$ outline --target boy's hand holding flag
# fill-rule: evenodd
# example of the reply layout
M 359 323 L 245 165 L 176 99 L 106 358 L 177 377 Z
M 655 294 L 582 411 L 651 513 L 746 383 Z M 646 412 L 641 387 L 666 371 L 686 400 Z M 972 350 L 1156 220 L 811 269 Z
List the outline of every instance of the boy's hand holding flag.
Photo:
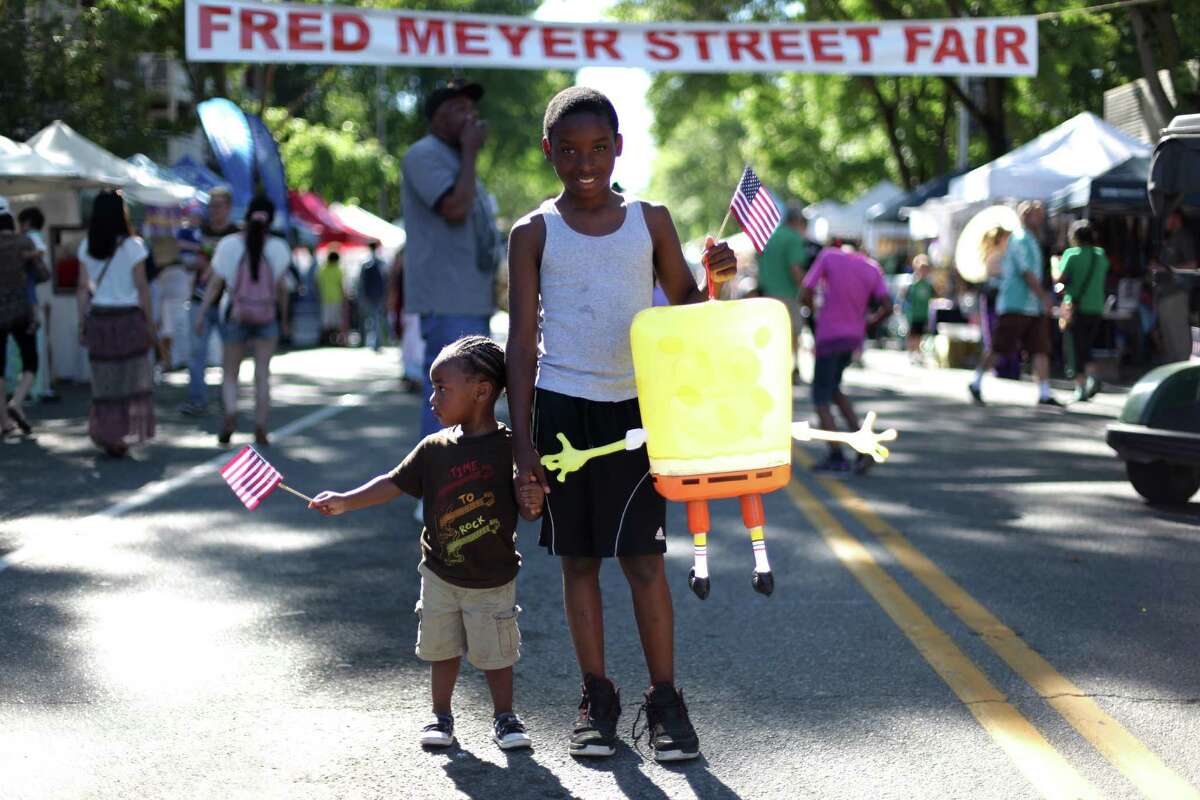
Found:
M 283 484 L 283 476 L 251 446 L 247 446 L 220 470 L 221 475 L 238 498 L 250 510 L 256 509 L 263 499 L 278 487 L 311 503 L 311 499 Z
M 781 221 L 782 217 L 773 197 L 748 165 L 744 171 L 732 198 L 729 209 L 717 235 L 721 237 L 731 214 L 736 218 L 757 252 L 761 254 L 771 236 Z M 703 262 L 709 277 L 709 298 L 715 300 L 717 286 L 733 278 L 736 274 L 736 256 L 725 242 L 716 243 L 715 238 L 710 236 L 706 238 Z

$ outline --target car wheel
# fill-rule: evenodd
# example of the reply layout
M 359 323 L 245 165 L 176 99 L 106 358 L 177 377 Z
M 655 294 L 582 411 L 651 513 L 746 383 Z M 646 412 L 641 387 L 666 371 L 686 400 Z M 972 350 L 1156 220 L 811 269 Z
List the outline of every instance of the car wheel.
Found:
M 1200 488 L 1200 468 L 1160 461 L 1150 462 L 1126 461 L 1126 467 L 1128 478 L 1137 492 L 1152 504 L 1181 504 L 1187 502 Z

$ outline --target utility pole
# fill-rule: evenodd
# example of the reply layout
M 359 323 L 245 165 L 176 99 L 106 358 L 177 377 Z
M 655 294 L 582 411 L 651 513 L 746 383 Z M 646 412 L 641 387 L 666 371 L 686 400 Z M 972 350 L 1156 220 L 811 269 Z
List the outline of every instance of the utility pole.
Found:
M 969 140 L 970 113 L 964 103 L 960 102 L 957 105 L 957 132 L 956 167 L 960 170 L 965 170 L 969 162 L 968 156 Z M 960 88 L 964 95 L 970 96 L 969 79 L 965 76 L 959 76 L 957 80 Z
M 386 133 L 386 118 L 388 95 L 385 66 L 379 63 L 376 68 L 377 89 L 376 94 L 377 105 L 376 124 L 376 138 L 383 153 L 387 154 Z M 378 215 L 382 218 L 387 219 L 388 187 L 385 182 L 381 182 L 377 204 Z

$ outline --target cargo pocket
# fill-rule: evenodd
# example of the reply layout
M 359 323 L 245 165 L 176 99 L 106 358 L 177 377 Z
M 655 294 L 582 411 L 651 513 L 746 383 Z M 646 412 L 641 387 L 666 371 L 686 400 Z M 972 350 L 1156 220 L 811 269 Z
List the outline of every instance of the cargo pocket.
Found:
M 499 612 L 494 615 L 494 619 L 497 626 L 499 653 L 504 659 L 513 659 L 519 656 L 520 634 L 517 618 L 521 611 L 520 605 L 514 605 L 512 609 Z

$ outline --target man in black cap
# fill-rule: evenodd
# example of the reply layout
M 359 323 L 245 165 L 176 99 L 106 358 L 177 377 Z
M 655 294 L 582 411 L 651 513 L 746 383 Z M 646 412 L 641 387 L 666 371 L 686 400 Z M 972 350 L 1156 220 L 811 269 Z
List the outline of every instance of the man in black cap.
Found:
M 432 392 L 428 371 L 442 347 L 465 335 L 487 335 L 494 306 L 493 284 L 498 252 L 493 201 L 476 175 L 476 158 L 486 140 L 487 124 L 478 116 L 477 104 L 485 92 L 479 84 L 455 78 L 438 86 L 426 98 L 424 109 L 429 122 L 429 133 L 411 146 L 402 161 L 403 216 L 407 235 L 404 278 L 405 311 L 419 314 L 425 347 L 424 375 L 426 396 Z M 427 406 L 422 415 L 422 437 L 436 431 L 440 427 Z

